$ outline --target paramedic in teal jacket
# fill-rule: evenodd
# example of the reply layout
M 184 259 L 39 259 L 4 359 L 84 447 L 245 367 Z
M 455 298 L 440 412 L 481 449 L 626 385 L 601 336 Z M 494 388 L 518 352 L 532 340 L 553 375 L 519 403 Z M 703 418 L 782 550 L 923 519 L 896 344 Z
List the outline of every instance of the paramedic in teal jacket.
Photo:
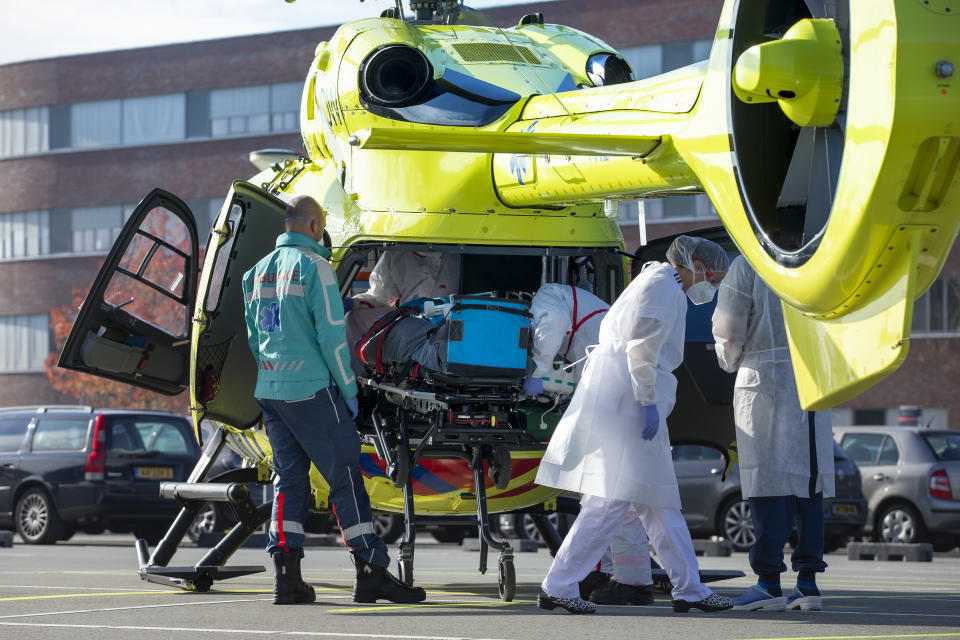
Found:
M 385 543 L 374 533 L 370 504 L 359 468 L 360 441 L 353 421 L 357 414 L 357 385 L 351 369 L 345 334 L 344 313 L 335 272 L 327 261 L 331 253 L 321 245 L 326 214 L 314 198 L 299 195 L 291 200 L 285 211 L 285 232 L 277 238 L 275 250 L 258 262 L 243 278 L 248 342 L 259 367 L 255 395 L 263 413 L 263 420 L 272 449 L 276 475 L 274 505 L 267 545 L 276 569 L 274 604 L 313 603 L 315 591 L 302 581 L 300 570 L 306 516 L 311 496 L 309 473 L 312 461 L 330 486 L 330 500 L 345 542 L 351 550 L 357 570 L 354 601 L 373 602 L 380 598 L 398 602 L 419 602 L 425 598 L 424 590 L 405 586 L 385 570 L 390 563 Z

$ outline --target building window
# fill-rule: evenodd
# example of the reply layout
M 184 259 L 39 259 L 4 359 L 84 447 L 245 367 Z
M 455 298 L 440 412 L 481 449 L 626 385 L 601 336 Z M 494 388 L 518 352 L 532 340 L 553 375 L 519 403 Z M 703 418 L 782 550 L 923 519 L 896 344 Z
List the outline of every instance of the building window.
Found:
M 255 133 L 268 132 L 270 128 L 270 86 L 255 86 L 216 90 L 210 91 L 211 136 L 218 137 Z
M 299 127 L 299 112 L 302 89 L 302 83 L 298 82 L 271 84 L 271 114 L 272 122 L 271 131 L 276 132 L 297 131 Z
M 71 147 L 79 149 L 103 146 L 119 145 L 122 139 L 121 130 L 122 105 L 120 99 L 94 102 L 72 104 L 70 125 L 71 137 Z
M 943 276 L 936 279 L 929 289 L 915 301 L 912 334 L 913 337 L 933 336 L 960 336 L 960 279 L 955 277 Z
M 21 109 L 9 110 L 0 112 L 0 157 L 7 157 L 45 152 L 49 150 L 49 107 L 33 107 Z
M 874 426 L 886 424 L 886 409 L 853 409 L 853 425 L 859 425 Z
M 186 133 L 186 104 L 185 93 L 127 99 L 123 101 L 123 145 L 133 145 L 180 140 L 184 140 Z
M 0 259 L 18 259 L 27 258 L 49 254 L 50 246 L 49 211 L 29 211 L 13 213 L 0 214 Z
M 70 147 L 79 149 L 109 146 L 145 144 L 185 139 L 186 126 L 186 107 L 185 94 L 171 94 L 119 100 L 112 100 L 73 104 L 70 110 Z
M 77 253 L 108 252 L 119 233 L 125 218 L 124 206 L 107 206 L 100 207 L 75 208 L 72 212 L 72 225 L 73 235 L 72 252 Z
M 0 316 L 0 371 L 38 371 L 42 369 L 45 360 L 51 348 L 49 333 L 49 319 L 47 314 Z
M 652 77 L 667 72 L 707 59 L 713 43 L 711 39 L 675 42 L 624 48 L 620 52 L 631 66 L 636 80 Z
M 211 136 L 220 137 L 275 132 L 296 131 L 299 125 L 298 116 L 300 101 L 301 84 L 297 82 L 214 90 L 210 91 Z
M 661 198 L 649 198 L 643 200 L 646 223 L 683 221 L 695 219 L 716 218 L 718 214 L 707 196 L 703 195 L 684 195 Z M 618 210 L 619 224 L 624 225 L 638 225 L 639 213 L 639 200 L 621 202 Z

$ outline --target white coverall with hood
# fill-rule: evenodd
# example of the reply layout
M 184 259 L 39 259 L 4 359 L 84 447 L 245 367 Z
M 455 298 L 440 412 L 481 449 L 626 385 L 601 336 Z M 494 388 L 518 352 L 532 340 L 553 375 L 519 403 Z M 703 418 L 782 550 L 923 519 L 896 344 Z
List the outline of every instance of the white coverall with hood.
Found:
M 460 271 L 458 255 L 446 253 L 425 253 L 410 251 L 387 251 L 378 260 L 369 277 L 369 290 L 353 297 L 353 309 L 346 314 L 347 341 L 352 354 L 355 343 L 380 316 L 388 312 L 396 305 L 420 298 L 446 297 L 458 293 Z M 355 356 L 351 359 L 356 370 L 363 371 L 362 365 Z
M 700 582 L 698 566 L 689 531 L 680 511 L 681 504 L 665 420 L 673 408 L 677 383 L 672 371 L 682 363 L 687 303 L 679 273 L 671 264 L 650 262 L 618 298 L 602 322 L 598 347 L 591 353 L 579 385 L 545 452 L 535 481 L 540 484 L 585 494 L 581 501 L 581 510 L 541 586 L 547 595 L 557 598 L 578 598 L 578 583 L 597 564 L 632 504 L 673 586 L 673 599 L 694 602 L 711 597 L 711 591 Z M 642 406 L 656 404 L 661 424 L 651 440 L 640 439 L 645 417 Z M 693 252 L 694 238 L 684 256 L 669 258 L 694 272 Z M 703 265 L 716 272 L 726 271 L 726 254 L 715 263 Z
M 610 305 L 586 290 L 569 285 L 549 283 L 540 287 L 532 299 L 530 310 L 534 332 L 532 355 L 535 365 L 534 377 L 550 374 L 552 364 L 558 357 L 572 363 L 585 358 L 588 348 L 599 343 L 600 325 Z M 613 575 L 613 579 L 621 584 L 635 586 L 653 584 L 647 536 L 635 510 L 631 508 L 625 513 L 622 524 L 609 548 L 600 561 L 600 571 Z
M 737 373 L 733 399 L 742 494 L 744 498 L 778 496 L 809 497 L 810 476 L 808 415 L 800 405 L 783 319 L 781 302 L 759 277 L 746 260 L 741 256 L 734 260 L 719 290 L 717 306 L 713 316 L 713 330 L 718 360 L 724 370 Z M 834 466 L 831 415 L 828 410 L 815 415 L 815 441 L 818 473 L 814 490 L 828 498 L 834 495 Z

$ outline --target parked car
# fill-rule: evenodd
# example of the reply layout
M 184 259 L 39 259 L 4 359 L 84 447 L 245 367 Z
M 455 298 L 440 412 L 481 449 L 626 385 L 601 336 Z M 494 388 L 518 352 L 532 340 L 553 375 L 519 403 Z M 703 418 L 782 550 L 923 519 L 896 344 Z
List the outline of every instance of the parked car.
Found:
M 96 410 L 91 407 L 46 406 L 0 409 L 0 528 L 16 529 L 26 544 L 49 544 L 68 539 L 77 531 L 98 533 L 106 529 L 116 532 L 129 532 L 154 544 L 160 540 L 180 507 L 176 502 L 159 498 L 158 484 L 163 481 L 184 481 L 201 454 L 186 417 L 164 412 L 132 410 Z
M 867 531 L 876 541 L 905 543 L 931 542 L 936 550 L 948 550 L 960 544 L 960 432 L 891 426 L 858 426 L 854 427 L 834 427 L 834 437 L 860 468 L 864 490 L 868 503 Z
M 729 540 L 737 551 L 748 551 L 755 539 L 749 504 L 741 495 L 738 465 L 733 465 L 727 480 L 721 480 L 725 463 L 719 451 L 709 447 L 694 445 L 673 446 L 674 467 L 677 475 L 684 517 L 693 537 L 708 537 L 717 535 Z M 867 516 L 866 500 L 861 489 L 860 475 L 853 460 L 835 442 L 834 451 L 836 497 L 824 500 L 825 534 L 825 551 L 831 551 L 843 546 L 848 538 L 861 532 Z

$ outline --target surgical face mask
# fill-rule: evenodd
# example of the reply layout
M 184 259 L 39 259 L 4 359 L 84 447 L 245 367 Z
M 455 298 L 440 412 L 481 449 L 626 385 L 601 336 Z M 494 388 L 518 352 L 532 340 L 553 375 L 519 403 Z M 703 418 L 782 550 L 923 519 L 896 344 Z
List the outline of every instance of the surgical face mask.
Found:
M 698 305 L 706 304 L 712 300 L 716 291 L 716 287 L 707 281 L 701 281 L 692 285 L 686 290 L 686 294 L 693 304 Z

